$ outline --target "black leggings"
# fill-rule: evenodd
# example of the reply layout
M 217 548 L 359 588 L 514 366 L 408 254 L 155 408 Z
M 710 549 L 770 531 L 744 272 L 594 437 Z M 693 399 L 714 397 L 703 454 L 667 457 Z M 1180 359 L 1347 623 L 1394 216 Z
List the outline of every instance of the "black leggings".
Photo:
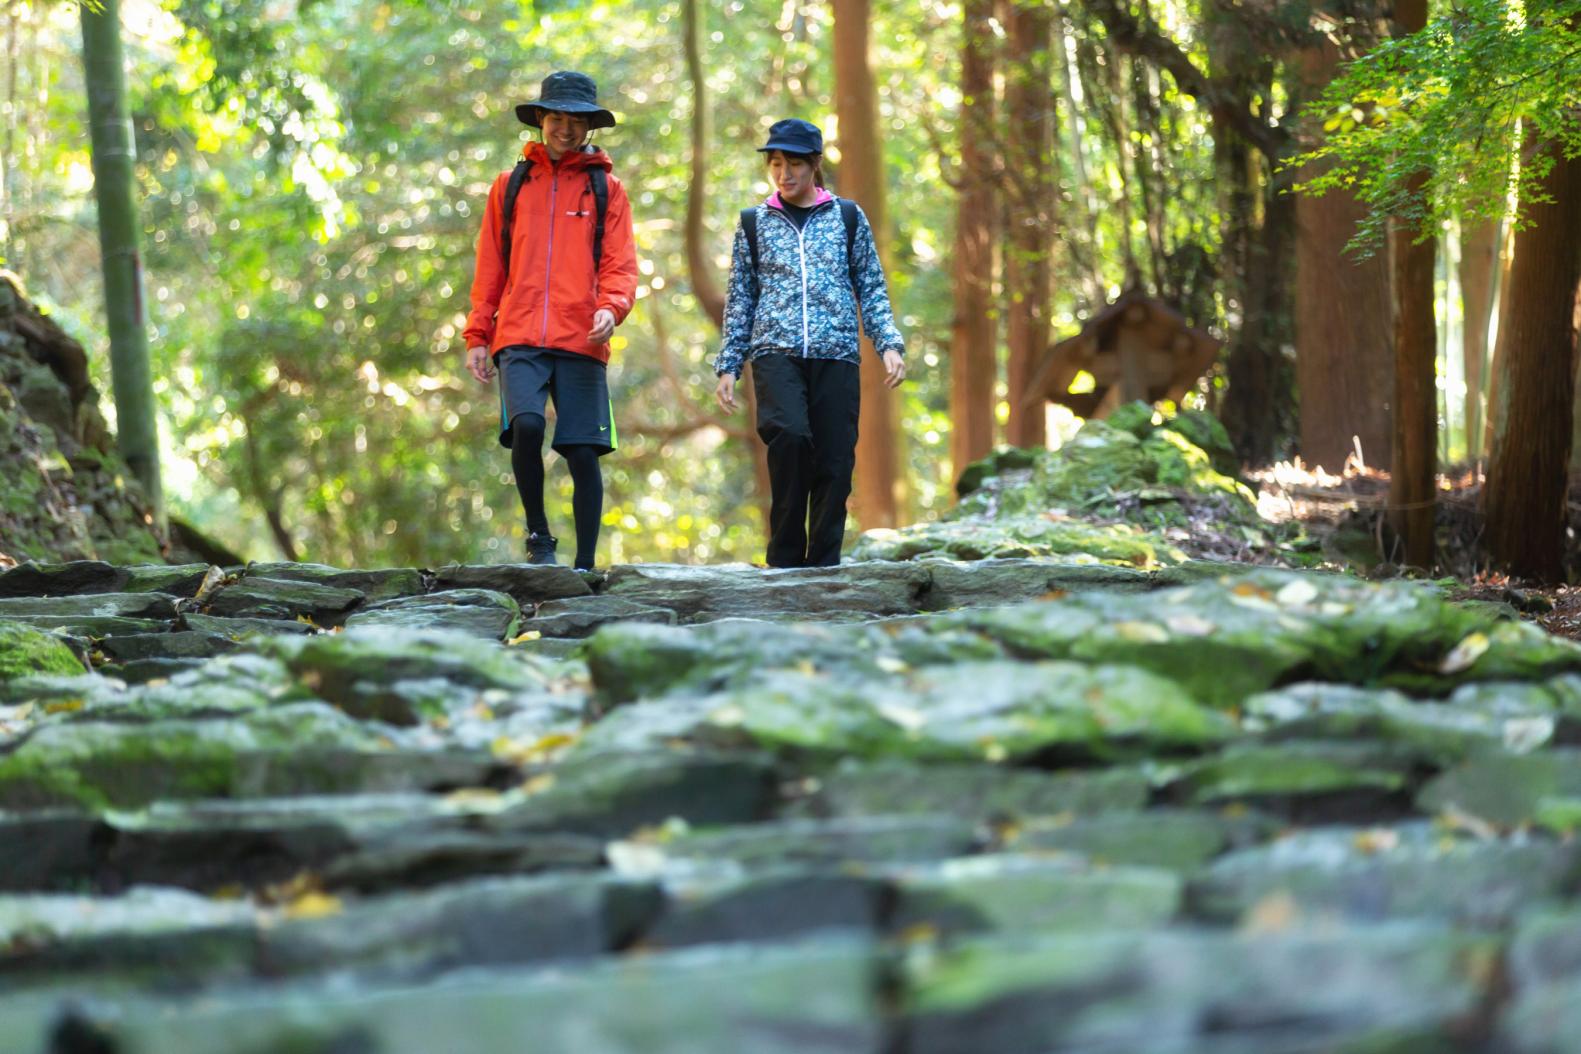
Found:
M 573 482 L 573 510 L 576 538 L 575 567 L 585 569 L 593 568 L 602 514 L 603 484 L 597 448 L 589 445 L 570 445 L 559 450 L 566 463 Z M 532 413 L 520 413 L 512 421 L 512 467 L 530 533 L 549 535 L 544 496 L 545 473 L 542 451 L 546 423 L 542 416 Z

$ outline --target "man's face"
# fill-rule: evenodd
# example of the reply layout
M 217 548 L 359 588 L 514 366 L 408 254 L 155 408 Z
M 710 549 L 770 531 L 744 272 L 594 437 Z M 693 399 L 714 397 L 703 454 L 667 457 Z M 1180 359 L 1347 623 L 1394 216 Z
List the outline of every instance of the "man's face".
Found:
M 541 117 L 541 125 L 546 148 L 552 160 L 557 161 L 566 153 L 577 149 L 585 143 L 589 130 L 589 121 L 586 115 L 544 110 Z

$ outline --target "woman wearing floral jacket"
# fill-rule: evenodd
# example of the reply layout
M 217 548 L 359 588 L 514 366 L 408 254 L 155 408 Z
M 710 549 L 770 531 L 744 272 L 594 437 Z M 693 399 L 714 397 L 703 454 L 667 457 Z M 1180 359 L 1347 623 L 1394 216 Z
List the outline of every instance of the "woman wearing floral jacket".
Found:
M 767 446 L 772 495 L 767 563 L 773 567 L 831 566 L 839 563 L 857 442 L 860 395 L 860 330 L 866 331 L 883 363 L 890 388 L 905 380 L 904 340 L 894 324 L 882 267 L 867 218 L 854 203 L 834 197 L 823 187 L 821 130 L 807 121 L 788 119 L 774 123 L 762 148 L 776 192 L 761 204 L 743 212 L 735 234 L 722 347 L 716 359 L 717 400 L 726 413 L 736 410 L 735 387 L 744 362 L 751 361 L 758 406 L 757 432 Z

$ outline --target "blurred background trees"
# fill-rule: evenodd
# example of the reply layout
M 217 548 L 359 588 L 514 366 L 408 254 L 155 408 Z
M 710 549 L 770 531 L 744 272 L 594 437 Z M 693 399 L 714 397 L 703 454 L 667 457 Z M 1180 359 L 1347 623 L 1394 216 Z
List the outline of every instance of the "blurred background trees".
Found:
M 1502 219 L 1539 140 L 1562 162 L 1570 127 L 1553 118 L 1521 138 L 1535 98 L 1564 103 L 1577 80 L 1571 0 L 1523 14 L 1480 0 L 1430 23 L 1408 53 L 1391 9 L 1358 0 L 1145 0 L 866 0 L 544 0 L 121 0 L 148 287 L 148 320 L 170 508 L 248 555 L 360 565 L 517 558 L 521 529 L 506 457 L 494 441 L 498 398 L 459 368 L 473 243 L 487 185 L 518 153 L 525 132 L 511 112 L 554 67 L 590 71 L 622 125 L 598 136 L 632 195 L 643 278 L 637 310 L 618 332 L 612 381 L 623 450 L 606 462 L 608 559 L 747 560 L 760 554 L 759 476 L 748 417 L 722 418 L 710 401 L 718 299 L 737 211 L 768 191 L 755 147 L 774 118 L 801 115 L 825 127 L 832 185 L 876 215 L 913 378 L 889 400 L 890 420 L 869 400 L 855 510 L 863 526 L 927 518 L 948 507 L 962 462 L 1004 442 L 1034 444 L 1068 426 L 1020 398 L 1037 357 L 1131 289 L 1158 296 L 1226 347 L 1189 400 L 1220 413 L 1247 465 L 1298 455 L 1337 472 L 1349 456 L 1387 468 L 1394 437 L 1395 289 L 1381 223 L 1433 234 L 1434 387 L 1428 409 L 1438 465 L 1484 455 L 1490 330 L 1500 318 Z M 100 353 L 105 342 L 76 6 L 9 0 L 0 5 L 0 210 L 6 263 L 69 331 Z M 1475 146 L 1454 152 L 1429 103 L 1474 104 L 1479 91 L 1444 40 L 1528 56 L 1516 104 L 1485 113 Z M 1327 196 L 1294 196 L 1293 184 L 1331 174 Z M 1553 336 L 1541 361 L 1571 371 Z M 1537 247 L 1530 257 L 1546 275 L 1558 249 Z M 1415 191 L 1381 177 L 1416 172 Z M 1399 55 L 1416 55 L 1421 76 L 1409 77 Z

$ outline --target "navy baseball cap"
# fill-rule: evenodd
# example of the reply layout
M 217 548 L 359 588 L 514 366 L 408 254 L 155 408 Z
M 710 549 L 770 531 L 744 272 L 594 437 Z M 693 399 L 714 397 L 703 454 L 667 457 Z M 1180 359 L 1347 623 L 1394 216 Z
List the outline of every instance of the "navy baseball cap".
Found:
M 788 117 L 774 123 L 769 130 L 768 141 L 757 152 L 782 151 L 788 153 L 808 155 L 823 153 L 823 137 L 820 129 L 809 121 Z

